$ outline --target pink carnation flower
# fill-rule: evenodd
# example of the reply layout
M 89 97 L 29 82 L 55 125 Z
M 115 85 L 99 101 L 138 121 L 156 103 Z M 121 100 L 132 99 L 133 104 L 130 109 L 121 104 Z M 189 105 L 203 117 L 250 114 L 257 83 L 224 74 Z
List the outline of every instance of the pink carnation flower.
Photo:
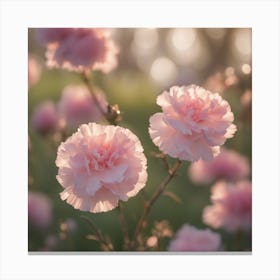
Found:
M 197 183 L 210 183 L 218 179 L 225 179 L 230 181 L 234 181 L 246 178 L 250 172 L 250 167 L 249 162 L 247 158 L 232 150 L 222 149 L 221 153 L 211 161 L 209 162 L 202 161 L 202 160 L 192 163 L 189 169 L 189 174 L 192 180 Z
M 80 125 L 84 123 L 93 122 L 97 122 L 102 118 L 102 114 L 96 104 L 95 104 L 90 92 L 85 86 L 81 85 L 73 86 L 75 85 L 71 85 L 64 88 L 61 99 L 58 104 L 58 108 L 59 114 L 64 121 L 67 126 L 71 128 L 76 128 Z M 108 104 L 104 96 L 101 92 L 96 92 L 95 94 L 98 101 L 102 109 L 106 112 Z
M 203 212 L 203 219 L 204 223 L 214 228 L 223 228 L 229 232 L 233 232 L 239 230 L 243 230 L 247 231 L 251 229 L 252 213 L 252 193 L 251 182 L 247 181 L 241 181 L 235 184 L 223 182 L 219 182 L 213 186 L 211 200 L 213 205 L 206 207 Z
M 59 146 L 57 155 L 56 164 L 59 168 L 58 172 L 57 179 L 64 189 L 61 195 L 62 200 L 67 200 L 74 208 L 95 213 L 104 212 L 111 210 L 117 206 L 119 200 L 127 201 L 131 197 L 136 195 L 145 185 L 147 179 L 146 164 L 146 159 L 139 139 L 130 130 L 117 126 L 106 125 L 106 126 L 93 123 L 81 125 L 77 132 Z
M 109 72 L 117 66 L 117 61 L 116 57 L 118 53 L 118 49 L 109 36 L 109 32 L 105 29 L 85 28 L 73 28 L 65 31 L 64 29 L 50 30 L 46 31 L 47 35 L 40 40 L 43 42 L 45 41 L 53 44 L 47 44 L 47 50 L 46 54 L 47 60 L 47 65 L 51 68 L 64 68 L 73 71 L 99 70 L 105 73 Z
M 234 117 L 230 107 L 227 101 L 223 100 L 219 94 L 214 94 L 201 87 L 194 85 L 180 87 L 176 86 L 170 88 L 169 92 L 166 91 L 157 97 L 157 104 L 162 107 L 163 112 L 154 114 L 150 119 L 150 125 L 149 132 L 154 144 L 158 146 L 161 151 L 172 157 L 183 160 L 196 161 L 200 159 L 209 161 L 219 154 L 221 145 L 223 145 L 227 138 L 232 138 L 236 130 L 236 126 L 232 124 Z
M 185 224 L 179 230 L 176 234 L 175 238 L 171 241 L 169 247 L 169 251 L 179 251 L 198 252 L 215 251 L 219 251 L 221 244 L 221 238 L 219 234 L 215 233 L 208 229 L 202 230 L 196 228 L 192 226 Z
M 53 132 L 58 128 L 58 117 L 54 103 L 50 101 L 45 101 L 36 108 L 34 112 L 32 117 L 32 121 L 33 129 L 40 133 L 44 134 L 48 133 Z
M 41 76 L 41 71 L 42 71 L 40 63 L 38 61 L 35 56 L 31 55 L 28 55 L 28 87 L 30 87 L 36 84 L 39 80 Z
M 29 223 L 38 228 L 44 229 L 51 225 L 52 219 L 52 205 L 50 200 L 47 196 L 42 193 L 36 193 L 28 191 L 28 219 Z

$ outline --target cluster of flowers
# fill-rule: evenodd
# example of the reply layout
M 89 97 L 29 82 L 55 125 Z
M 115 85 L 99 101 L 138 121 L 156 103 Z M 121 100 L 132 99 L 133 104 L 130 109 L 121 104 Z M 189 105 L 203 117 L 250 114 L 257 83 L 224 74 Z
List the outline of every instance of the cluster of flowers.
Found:
M 61 194 L 61 199 L 66 201 L 76 209 L 96 213 L 109 211 L 117 207 L 120 200 L 125 201 L 134 196 L 145 186 L 148 177 L 147 170 L 147 162 L 141 142 L 132 131 L 119 126 L 96 124 L 102 116 L 94 104 L 90 92 L 83 86 L 68 86 L 64 90 L 57 107 L 53 104 L 48 102 L 38 108 L 33 117 L 34 128 L 44 133 L 57 128 L 62 119 L 67 125 L 74 127 L 81 124 L 75 133 L 59 146 L 57 153 L 56 164 L 58 168 L 57 180 L 64 189 Z M 235 162 L 238 155 L 220 148 L 228 138 L 232 138 L 237 129 L 233 123 L 234 117 L 229 104 L 219 95 L 196 85 L 181 86 L 174 86 L 157 97 L 157 103 L 163 110 L 150 117 L 149 133 L 152 140 L 159 150 L 173 158 L 195 162 L 190 171 L 193 179 L 205 181 L 212 180 L 224 175 L 231 179 L 243 178 L 249 173 L 247 160 L 241 159 L 242 164 L 237 167 Z M 116 55 L 118 51 L 105 30 L 99 29 L 65 28 L 57 29 L 40 29 L 37 35 L 40 42 L 46 47 L 47 66 L 65 68 L 69 70 L 79 71 L 100 70 L 106 73 L 113 69 L 116 65 Z M 212 200 L 215 204 L 206 208 L 204 212 L 204 222 L 215 228 L 223 226 L 230 230 L 248 227 L 250 220 L 249 212 L 250 208 L 249 201 L 251 197 L 251 186 L 247 181 L 238 183 L 234 188 L 227 183 L 220 183 L 212 189 Z M 184 251 L 213 251 L 221 249 L 221 240 L 220 235 L 209 230 L 199 230 L 189 225 L 184 225 L 169 246 L 169 250 Z M 99 94 L 98 98 L 105 111 L 107 106 L 106 99 Z M 223 164 L 228 159 L 228 165 Z M 210 169 L 204 166 L 211 165 Z
M 56 163 L 59 168 L 57 179 L 64 188 L 61 197 L 76 208 L 93 212 L 107 211 L 116 207 L 119 199 L 124 200 L 136 194 L 145 184 L 147 179 L 146 168 L 146 159 L 140 141 L 131 131 L 118 126 L 106 126 L 93 123 L 81 125 L 77 132 L 59 147 Z M 187 87 L 172 87 L 169 92 L 165 92 L 158 97 L 158 104 L 163 108 L 163 113 L 157 113 L 150 118 L 150 126 L 149 130 L 151 138 L 161 151 L 174 158 L 193 161 L 200 159 L 210 160 L 219 153 L 219 148 L 227 138 L 232 137 L 236 127 L 232 124 L 233 116 L 228 103 L 217 94 L 213 94 L 198 86 L 192 85 Z
M 76 129 L 79 125 L 92 121 L 99 122 L 102 118 L 102 114 L 98 106 L 100 106 L 106 112 L 108 104 L 104 95 L 101 90 L 95 90 L 95 96 L 99 104 L 97 105 L 94 99 L 93 99 L 89 90 L 85 85 L 68 85 L 63 90 L 60 99 L 57 104 L 51 101 L 44 101 L 35 110 L 32 117 L 32 125 L 34 130 L 42 134 L 53 133 L 62 129 L 67 128 L 71 130 Z
M 248 159 L 235 151 L 226 149 L 224 147 L 219 155 L 210 162 L 206 162 L 202 160 L 192 163 L 189 169 L 190 178 L 196 183 L 201 184 L 209 184 L 216 182 L 211 188 L 211 199 L 212 205 L 204 208 L 203 215 L 203 222 L 215 229 L 222 228 L 229 232 L 244 231 L 248 231 L 251 229 L 252 217 L 252 190 L 251 181 L 247 180 L 250 174 L 250 167 Z

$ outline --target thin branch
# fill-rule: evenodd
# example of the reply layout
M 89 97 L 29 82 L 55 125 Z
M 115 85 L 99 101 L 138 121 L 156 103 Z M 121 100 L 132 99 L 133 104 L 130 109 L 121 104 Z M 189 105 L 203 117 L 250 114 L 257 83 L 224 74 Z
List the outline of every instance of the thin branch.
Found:
M 124 237 L 124 247 L 128 246 L 130 242 L 129 237 L 129 233 L 127 224 L 125 219 L 124 210 L 122 203 L 120 201 L 118 208 L 117 207 L 119 214 L 119 218 Z
M 87 87 L 90 92 L 94 102 L 102 115 L 106 120 L 109 124 L 113 125 L 117 125 L 117 123 L 119 120 L 120 112 L 117 105 L 111 106 L 112 105 L 108 105 L 108 110 L 106 111 L 103 109 L 101 105 L 94 92 L 94 90 L 89 77 L 88 74 L 89 73 L 83 72 L 81 73 L 81 77 L 83 81 Z
M 142 215 L 138 223 L 137 224 L 133 237 L 131 244 L 131 248 L 135 248 L 137 244 L 138 235 L 140 234 L 145 224 L 147 216 L 148 216 L 152 207 L 159 197 L 164 191 L 169 183 L 176 174 L 177 171 L 181 165 L 181 161 L 177 160 L 173 167 L 169 169 L 169 173 L 168 175 L 162 182 L 158 187 L 157 189 L 148 203 L 144 205 L 144 210 Z
M 107 240 L 103 236 L 101 232 L 95 225 L 92 220 L 87 217 L 82 215 L 83 216 L 79 216 L 83 219 L 91 226 L 95 233 L 98 240 L 103 246 L 105 251 L 112 251 L 113 249 L 112 244 L 107 242 Z

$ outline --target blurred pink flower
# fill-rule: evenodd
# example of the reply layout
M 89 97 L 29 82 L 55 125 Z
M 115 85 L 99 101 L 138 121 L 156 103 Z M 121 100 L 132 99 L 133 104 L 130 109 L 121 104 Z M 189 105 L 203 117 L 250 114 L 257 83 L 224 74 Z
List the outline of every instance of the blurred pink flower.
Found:
M 218 92 L 221 94 L 223 93 L 226 88 L 225 82 L 225 78 L 222 72 L 217 72 L 212 75 L 208 77 L 204 85 L 204 88 L 212 92 Z
M 179 230 L 176 234 L 175 238 L 171 241 L 169 247 L 169 251 L 176 251 L 195 252 L 218 251 L 220 250 L 221 244 L 221 238 L 219 234 L 215 233 L 208 229 L 202 230 L 196 228 L 185 223 Z
M 73 71 L 100 70 L 105 73 L 109 72 L 117 66 L 117 59 L 118 49 L 110 37 L 109 31 L 101 28 L 73 28 L 67 29 L 59 28 L 54 30 L 50 29 L 44 30 L 39 30 L 38 33 L 39 41 L 48 43 L 46 55 L 47 59 L 47 65 L 51 68 L 55 67 L 58 68 L 64 68 Z
M 44 46 L 46 46 L 49 44 L 58 43 L 64 39 L 72 33 L 74 29 L 72 28 L 37 28 L 36 33 L 36 38 L 39 43 Z
M 28 87 L 30 87 L 36 84 L 39 80 L 41 76 L 41 73 L 42 69 L 40 64 L 34 55 L 30 55 L 29 53 L 28 58 Z
M 29 191 L 28 194 L 28 222 L 34 226 L 41 229 L 45 229 L 45 228 L 49 227 L 52 221 L 52 205 L 50 200 L 45 194 L 41 193 L 37 193 Z
M 93 212 L 93 213 L 104 212 L 111 210 L 117 206 L 119 200 L 127 201 L 131 197 L 136 195 L 145 185 L 147 179 L 146 164 L 146 158 L 143 152 L 142 146 L 139 140 L 130 130 L 118 126 L 104 125 L 93 123 L 81 125 L 76 133 L 59 146 L 57 155 L 56 164 L 59 168 L 58 172 L 57 179 L 64 189 L 61 195 L 62 200 L 65 200 L 76 209 Z
M 68 85 L 63 90 L 61 99 L 58 104 L 58 111 L 60 116 L 68 127 L 73 128 L 77 128 L 80 124 L 91 122 L 95 122 L 99 121 L 102 117 L 102 115 L 94 101 L 89 90 L 85 86 L 81 85 Z M 101 92 L 96 92 L 95 95 L 102 109 L 106 112 L 108 104 L 104 96 Z
M 251 124 L 252 112 L 252 94 L 251 90 L 247 89 L 243 94 L 240 99 L 242 107 L 242 113 L 243 121 L 245 120 L 249 120 Z
M 250 171 L 250 167 L 248 159 L 233 150 L 222 149 L 220 154 L 211 161 L 207 162 L 200 160 L 196 162 L 192 163 L 189 169 L 189 175 L 193 182 L 200 183 L 210 183 L 218 179 L 225 179 L 230 181 L 234 181 L 245 178 L 249 175 Z
M 42 249 L 42 251 L 50 251 L 56 249 L 59 243 L 59 240 L 57 236 L 55 235 L 51 234 L 47 236 L 45 240 L 45 245 Z
M 32 117 L 32 123 L 33 129 L 40 133 L 45 134 L 52 132 L 54 132 L 58 127 L 58 117 L 56 109 L 54 104 L 50 101 L 46 101 L 42 103 L 35 109 L 35 110 Z
M 163 113 L 156 113 L 150 119 L 150 125 L 149 132 L 154 144 L 158 146 L 161 151 L 172 157 L 183 160 L 196 161 L 200 159 L 209 161 L 219 154 L 221 145 L 223 145 L 227 138 L 232 138 L 236 130 L 236 126 L 232 124 L 234 117 L 230 107 L 227 101 L 223 100 L 219 94 L 214 94 L 201 87 L 194 85 L 180 87 L 176 86 L 170 88 L 169 92 L 166 91 L 157 97 L 157 104 L 162 107 Z
M 235 184 L 225 182 L 221 181 L 214 185 L 212 189 L 211 202 L 212 200 L 213 205 L 206 207 L 203 212 L 203 219 L 204 223 L 214 228 L 223 228 L 229 232 L 231 232 L 239 230 L 243 230 L 247 231 L 251 229 L 252 213 L 252 189 L 250 181 L 241 181 Z
M 252 104 L 252 94 L 251 90 L 246 90 L 243 94 L 240 99 L 243 109 L 245 110 L 250 108 Z

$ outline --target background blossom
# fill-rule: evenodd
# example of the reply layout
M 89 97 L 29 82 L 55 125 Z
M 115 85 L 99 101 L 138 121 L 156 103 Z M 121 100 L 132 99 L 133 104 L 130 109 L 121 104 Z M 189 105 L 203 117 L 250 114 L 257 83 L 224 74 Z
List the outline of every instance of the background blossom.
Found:
M 69 85 L 64 88 L 62 93 L 61 98 L 58 104 L 58 111 L 60 116 L 64 121 L 66 125 L 71 128 L 76 128 L 81 124 L 91 122 L 96 122 L 102 119 L 102 115 L 99 109 L 95 103 L 89 91 L 86 86 L 80 85 Z M 106 112 L 108 104 L 104 96 L 100 91 L 97 91 L 94 93 L 102 109 Z
M 175 86 L 170 88 L 169 92 L 166 91 L 157 97 L 157 104 L 162 107 L 163 112 L 154 114 L 150 119 L 150 125 L 149 132 L 154 144 L 158 146 L 161 151 L 171 156 L 182 160 L 195 161 L 201 159 L 209 161 L 219 154 L 221 145 L 223 145 L 227 138 L 232 138 L 236 130 L 236 126 L 232 124 L 234 118 L 229 105 L 227 101 L 223 100 L 219 94 L 214 94 L 196 85 L 179 87 Z
M 117 61 L 116 56 L 118 53 L 118 49 L 110 37 L 108 30 L 100 28 L 56 28 L 54 29 L 49 28 L 40 30 L 38 30 L 37 37 L 39 41 L 47 47 L 46 55 L 47 59 L 47 65 L 51 68 L 63 68 L 75 71 L 99 70 L 105 73 L 109 72 L 117 66 Z
M 74 32 L 74 28 L 37 28 L 36 33 L 36 37 L 38 42 L 42 45 L 46 47 L 51 44 L 58 43 L 60 42 L 67 37 L 73 32 Z
M 40 133 L 44 134 L 48 133 L 53 132 L 58 128 L 58 122 L 59 122 L 57 113 L 56 108 L 53 102 L 49 101 L 44 101 L 36 108 L 32 116 L 32 125 L 34 130 Z
M 196 228 L 185 223 L 179 230 L 176 234 L 175 238 L 171 241 L 169 247 L 169 251 L 189 251 L 198 252 L 215 251 L 219 251 L 221 244 L 221 238 L 219 234 L 215 233 L 208 229 L 202 230 Z
M 225 179 L 230 181 L 234 181 L 246 178 L 250 173 L 250 167 L 248 159 L 240 154 L 234 151 L 235 150 L 222 149 L 221 153 L 210 162 L 206 162 L 201 160 L 193 163 L 191 165 L 189 168 L 189 175 L 193 182 L 200 183 L 210 183 L 218 179 Z
M 223 228 L 228 231 L 231 232 L 239 230 L 243 230 L 247 231 L 251 229 L 252 217 L 252 191 L 251 182 L 247 181 L 241 181 L 235 184 L 223 182 L 221 181 L 214 185 L 211 192 L 212 192 L 211 199 L 213 205 L 206 207 L 203 212 L 203 219 L 204 223 L 214 228 Z
M 43 229 L 47 228 L 51 224 L 52 220 L 52 204 L 50 200 L 47 196 L 42 193 L 34 192 L 30 192 L 29 190 L 28 195 L 28 222 L 32 225 L 38 228 Z
M 115 126 L 105 126 L 92 123 L 86 125 L 81 125 L 77 132 L 59 146 L 57 155 L 56 164 L 59 168 L 57 179 L 64 189 L 61 194 L 61 198 L 71 204 L 74 208 L 95 213 L 100 212 L 105 212 L 111 210 L 117 206 L 119 200 L 127 201 L 129 197 L 135 196 L 145 185 L 147 179 L 146 164 L 146 159 L 143 153 L 143 149 L 139 140 L 130 130 Z
M 35 56 L 29 54 L 28 57 L 28 87 L 30 87 L 34 85 L 39 81 L 41 76 L 42 68 L 38 60 Z

